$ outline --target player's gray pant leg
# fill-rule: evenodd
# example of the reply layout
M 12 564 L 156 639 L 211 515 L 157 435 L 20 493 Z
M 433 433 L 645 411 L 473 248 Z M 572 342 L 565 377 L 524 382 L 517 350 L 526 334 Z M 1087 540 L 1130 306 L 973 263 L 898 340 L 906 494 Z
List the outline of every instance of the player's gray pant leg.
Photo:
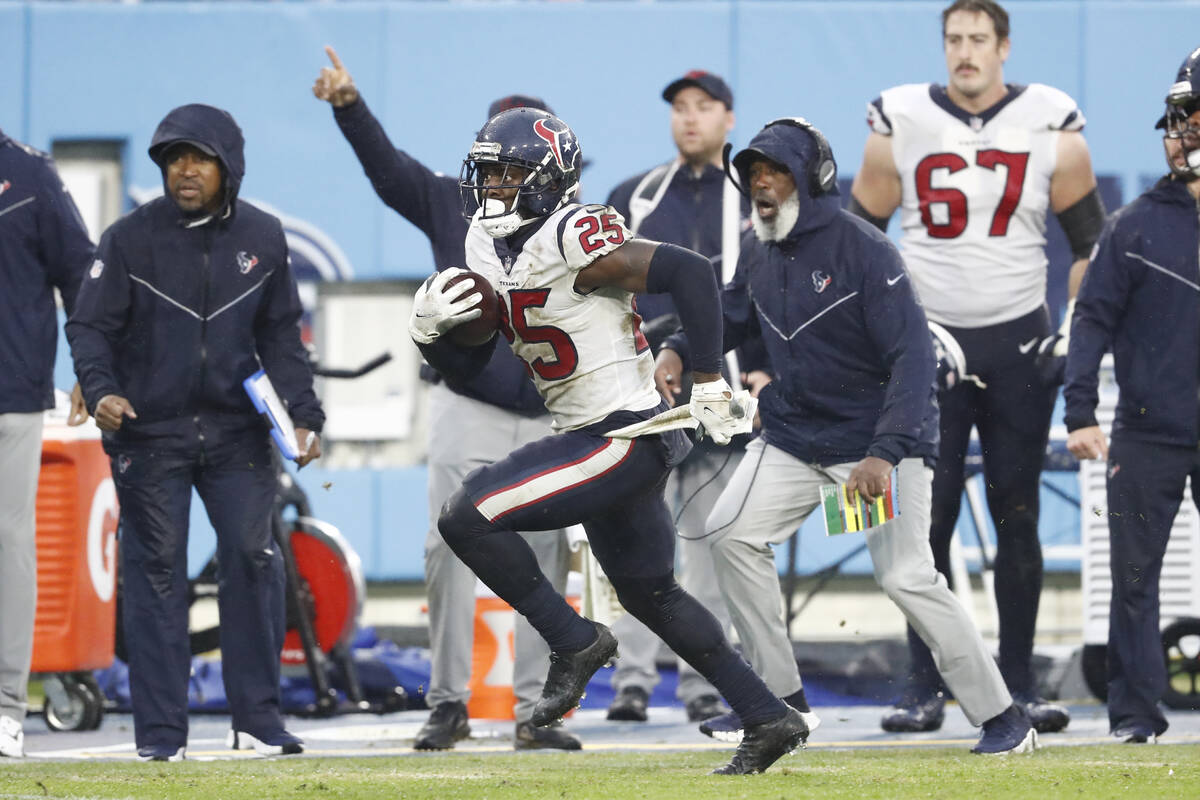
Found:
M 501 459 L 516 448 L 552 433 L 549 416 L 529 418 L 452 392 L 441 383 L 431 387 L 428 490 L 430 525 L 425 544 L 425 572 L 430 624 L 431 677 L 426 700 L 431 707 L 444 702 L 466 702 L 472 662 L 476 576 L 445 544 L 435 525 L 442 506 L 471 470 Z M 548 668 L 548 647 L 522 616 L 516 616 L 514 651 L 514 691 L 518 697 L 518 719 L 528 718 L 542 688 Z M 560 591 L 564 589 L 569 559 L 564 531 L 535 532 L 526 536 L 545 574 Z
M 899 514 L 895 519 L 865 534 L 872 559 L 876 581 L 897 605 L 931 651 L 940 674 L 970 722 L 977 726 L 1008 708 L 1012 701 L 997 665 L 967 613 L 936 569 L 928 542 L 932 473 L 919 458 L 902 460 L 898 470 Z M 854 464 L 843 464 L 826 470 L 839 481 L 847 479 Z
M 31 662 L 36 604 L 35 510 L 41 451 L 43 416 L 41 412 L 0 414 L 0 714 L 23 722 L 26 712 L 27 686 Z
M 717 581 L 748 661 L 773 693 L 782 698 L 799 690 L 802 684 L 786 625 L 780 583 L 771 545 L 782 543 L 794 533 L 815 504 L 819 485 L 829 480 L 779 449 L 767 446 L 761 438 L 752 441 L 709 516 L 704 540 L 710 547 Z

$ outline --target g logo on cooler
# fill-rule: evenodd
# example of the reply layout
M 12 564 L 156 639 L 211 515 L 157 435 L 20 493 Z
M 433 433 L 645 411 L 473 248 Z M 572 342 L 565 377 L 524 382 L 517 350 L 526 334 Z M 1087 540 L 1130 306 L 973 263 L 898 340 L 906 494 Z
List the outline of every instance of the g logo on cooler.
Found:
M 97 486 L 92 498 L 89 516 L 87 540 L 87 560 L 89 572 L 96 594 L 102 602 L 109 602 L 114 595 L 116 580 L 116 540 L 118 508 L 114 484 L 112 478 L 105 478 Z

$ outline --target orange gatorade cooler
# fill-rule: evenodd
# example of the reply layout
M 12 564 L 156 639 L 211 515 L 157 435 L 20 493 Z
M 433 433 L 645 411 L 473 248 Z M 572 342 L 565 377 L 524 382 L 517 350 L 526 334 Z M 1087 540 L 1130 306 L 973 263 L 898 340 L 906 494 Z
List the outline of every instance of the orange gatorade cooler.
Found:
M 114 656 L 118 504 L 107 457 L 102 450 L 99 431 L 91 421 L 71 429 L 49 413 L 43 435 L 42 461 L 36 503 L 37 596 L 32 665 L 32 672 L 71 672 L 110 667 Z
M 514 672 L 514 636 L 515 610 L 480 584 L 477 590 L 471 677 L 468 684 L 470 695 L 467 705 L 469 718 L 498 719 L 514 719 L 514 707 L 516 700 L 513 686 Z M 578 611 L 581 606 L 578 595 L 570 595 L 565 599 Z

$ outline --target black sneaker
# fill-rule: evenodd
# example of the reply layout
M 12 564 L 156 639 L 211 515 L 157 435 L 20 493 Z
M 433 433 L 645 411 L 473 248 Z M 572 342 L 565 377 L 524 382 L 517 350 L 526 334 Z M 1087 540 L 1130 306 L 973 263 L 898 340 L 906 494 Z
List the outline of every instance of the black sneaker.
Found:
M 1038 747 L 1037 733 L 1023 705 L 1014 702 L 1008 709 L 983 723 L 981 737 L 971 752 L 976 754 L 991 755 L 999 755 L 1031 753 Z
M 892 710 L 881 719 L 881 729 L 890 732 L 919 732 L 936 731 L 942 726 L 944 719 L 945 698 L 940 692 L 923 698 L 910 697 L 902 698 Z
M 581 740 L 564 728 L 561 722 L 556 721 L 544 727 L 535 727 L 528 721 L 516 723 L 514 742 L 514 748 L 518 750 L 543 749 L 574 750 L 582 750 Z
M 697 697 L 686 703 L 686 711 L 689 722 L 703 722 L 729 712 L 728 708 L 721 700 L 720 696 L 708 694 Z
M 800 712 L 789 706 L 785 715 L 773 721 L 747 727 L 742 740 L 729 764 L 714 770 L 712 774 L 725 775 L 761 774 L 784 755 L 804 746 L 809 733 L 809 729 Z
M 1112 735 L 1121 743 L 1136 744 L 1153 744 L 1157 743 L 1157 736 L 1149 725 L 1132 724 L 1118 728 L 1112 731 Z
M 740 716 L 735 712 L 730 711 L 705 720 L 699 727 L 700 732 L 716 740 L 737 743 L 743 741 L 744 731 Z M 820 718 L 811 711 L 798 711 L 810 734 L 822 724 Z
M 456 742 L 468 738 L 471 732 L 468 722 L 467 706 L 461 702 L 444 702 L 435 706 L 426 722 L 419 731 L 413 745 L 415 750 L 445 750 L 453 748 Z
M 617 640 L 606 626 L 593 621 L 597 634 L 597 640 L 582 650 L 572 653 L 551 652 L 549 670 L 541 697 L 537 702 L 530 720 L 535 727 L 542 727 L 562 718 L 564 714 L 576 707 L 583 696 L 588 682 L 595 672 L 610 661 L 617 653 Z
M 1013 697 L 1014 701 L 1024 706 L 1031 719 L 1033 726 L 1038 733 L 1051 733 L 1061 731 L 1067 727 L 1070 721 L 1069 711 L 1065 707 L 1050 702 L 1033 694 L 1018 693 L 1014 692 Z
M 177 747 L 168 745 L 147 745 L 137 748 L 137 756 L 142 761 L 149 762 L 153 761 L 164 762 L 178 762 L 186 760 L 186 746 Z
M 253 749 L 257 754 L 265 756 L 290 755 L 302 754 L 303 750 L 303 741 L 285 730 L 260 738 L 244 731 L 231 730 L 227 733 L 226 746 L 234 750 L 246 750 Z
M 636 686 L 629 686 L 621 689 L 607 709 L 606 719 L 612 721 L 646 722 L 648 718 L 648 710 L 649 694 L 643 689 Z

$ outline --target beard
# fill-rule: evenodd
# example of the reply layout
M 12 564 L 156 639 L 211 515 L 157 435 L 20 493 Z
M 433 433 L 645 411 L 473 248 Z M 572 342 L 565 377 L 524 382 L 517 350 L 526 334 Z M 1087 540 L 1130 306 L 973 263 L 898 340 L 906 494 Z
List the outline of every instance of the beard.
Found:
M 779 206 L 775 216 L 769 220 L 764 220 L 760 215 L 756 206 L 752 204 L 751 213 L 752 224 L 757 238 L 763 242 L 781 241 L 788 235 L 798 220 L 799 212 L 798 192 L 794 191 Z

